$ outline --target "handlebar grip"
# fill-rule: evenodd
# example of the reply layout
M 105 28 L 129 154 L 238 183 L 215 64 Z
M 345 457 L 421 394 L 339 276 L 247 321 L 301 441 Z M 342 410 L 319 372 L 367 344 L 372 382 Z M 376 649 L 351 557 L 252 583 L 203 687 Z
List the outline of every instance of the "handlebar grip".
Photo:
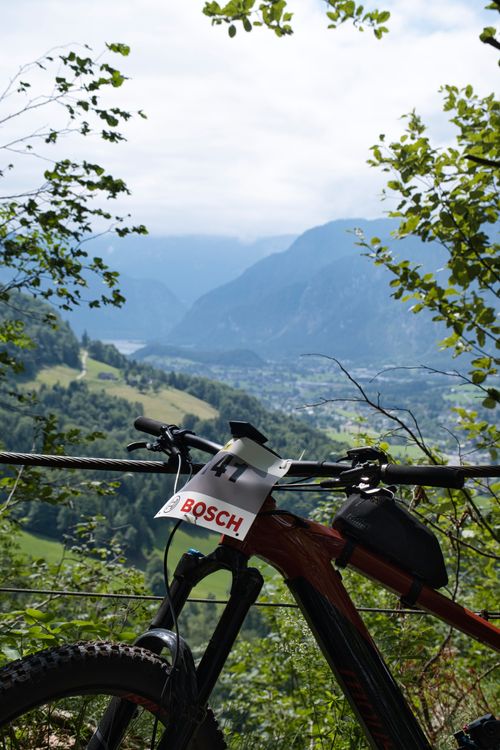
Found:
M 419 485 L 459 489 L 464 486 L 465 474 L 461 467 L 437 466 L 401 465 L 391 464 L 383 464 L 380 469 L 380 478 L 387 483 Z
M 134 420 L 134 425 L 135 429 L 157 437 L 161 435 L 162 429 L 167 426 L 165 423 L 144 416 L 140 416 Z
M 198 436 L 193 433 L 188 432 L 182 435 L 182 442 L 187 446 L 201 450 L 210 454 L 215 454 L 221 450 L 222 446 L 214 442 Z M 163 429 L 169 425 L 165 423 L 148 417 L 140 416 L 133 421 L 135 429 L 157 437 L 161 435 Z M 174 436 L 179 432 L 178 428 L 173 429 L 171 425 Z M 181 429 L 180 433 L 184 433 Z
M 464 474 L 466 477 L 477 478 L 491 478 L 500 477 L 500 465 L 485 465 L 483 466 L 469 466 L 463 467 Z

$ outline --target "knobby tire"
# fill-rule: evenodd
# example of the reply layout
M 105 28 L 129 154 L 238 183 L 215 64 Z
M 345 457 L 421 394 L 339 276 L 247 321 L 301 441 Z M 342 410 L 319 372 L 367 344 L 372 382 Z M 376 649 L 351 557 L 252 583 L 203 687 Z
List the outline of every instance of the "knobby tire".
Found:
M 112 695 L 124 698 L 137 707 L 137 714 L 119 745 L 120 750 L 135 750 L 149 748 L 156 718 L 158 726 L 156 743 L 162 734 L 163 725 L 169 718 L 160 698 L 170 671 L 168 663 L 148 650 L 123 644 L 100 642 L 80 642 L 75 644 L 48 649 L 11 663 L 0 670 L 0 750 L 70 750 L 85 750 Z M 213 714 L 209 710 L 189 746 L 190 750 L 223 750 L 227 747 Z

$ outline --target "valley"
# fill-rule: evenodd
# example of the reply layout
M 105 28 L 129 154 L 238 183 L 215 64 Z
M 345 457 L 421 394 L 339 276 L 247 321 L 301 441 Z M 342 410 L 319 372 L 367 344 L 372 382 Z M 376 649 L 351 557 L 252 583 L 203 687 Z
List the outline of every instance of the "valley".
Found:
M 307 355 L 275 361 L 265 360 L 257 367 L 200 363 L 191 359 L 189 350 L 182 356 L 167 356 L 152 345 L 134 353 L 132 357 L 168 372 L 182 372 L 222 382 L 255 396 L 269 409 L 278 410 L 302 420 L 309 425 L 324 432 L 335 441 L 351 446 L 363 441 L 365 433 L 387 446 L 386 450 L 399 460 L 424 458 L 424 454 L 385 416 L 368 407 L 356 387 L 341 370 L 338 364 L 326 355 Z M 484 414 L 476 390 L 461 382 L 451 370 L 433 372 L 417 364 L 413 367 L 361 367 L 352 362 L 342 361 L 343 366 L 355 382 L 359 384 L 370 398 L 393 414 L 403 410 L 401 415 L 413 428 L 415 419 L 424 436 L 452 459 L 456 456 L 461 434 L 457 431 L 457 416 L 453 408 L 473 408 Z

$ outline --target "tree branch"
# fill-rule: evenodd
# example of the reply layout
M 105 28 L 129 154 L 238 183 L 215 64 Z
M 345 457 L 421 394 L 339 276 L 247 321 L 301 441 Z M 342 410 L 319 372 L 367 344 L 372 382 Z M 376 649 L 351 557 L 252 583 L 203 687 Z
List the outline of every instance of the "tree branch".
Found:
M 496 49 L 500 50 L 500 42 L 498 42 L 493 36 L 482 39 L 483 43 L 488 44 L 492 46 Z
M 427 446 L 417 421 L 412 411 L 409 409 L 397 407 L 386 408 L 381 405 L 380 400 L 380 393 L 376 402 L 372 400 L 362 387 L 342 364 L 334 357 L 322 354 L 312 353 L 304 356 L 320 356 L 336 363 L 340 370 L 361 394 L 361 398 L 357 399 L 324 399 L 323 403 L 333 402 L 338 400 L 347 401 L 355 401 L 366 404 L 387 418 L 397 423 L 402 430 L 409 435 L 411 439 L 428 458 L 434 464 L 439 464 L 431 451 Z M 414 429 L 410 428 L 407 424 L 393 413 L 394 411 L 405 412 L 410 416 L 414 425 Z

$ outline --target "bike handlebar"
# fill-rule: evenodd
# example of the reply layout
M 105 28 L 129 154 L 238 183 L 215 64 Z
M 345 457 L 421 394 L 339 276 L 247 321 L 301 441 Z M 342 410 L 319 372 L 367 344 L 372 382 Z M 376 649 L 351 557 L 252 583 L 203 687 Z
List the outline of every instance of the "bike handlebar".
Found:
M 183 437 L 183 442 L 189 447 L 196 448 L 214 455 L 221 450 L 223 446 L 198 436 L 191 432 L 187 432 Z M 160 437 L 164 431 L 169 426 L 164 423 L 157 420 L 142 416 L 134 420 L 134 427 L 139 431 L 152 435 L 156 437 Z
M 385 484 L 396 484 L 419 485 L 458 489 L 462 488 L 466 479 L 470 477 L 500 477 L 500 466 L 465 467 L 447 466 L 434 466 L 391 464 L 380 465 L 370 464 L 366 469 L 372 479 L 382 480 Z M 287 476 L 292 477 L 329 477 L 342 479 L 342 473 L 347 480 L 348 473 L 359 472 L 359 481 L 365 469 L 361 467 L 353 468 L 345 463 L 321 461 L 291 461 Z M 198 449 L 213 455 L 221 450 L 223 446 L 189 432 L 184 432 L 182 436 L 182 441 L 186 446 Z M 135 421 L 133 426 L 138 430 L 159 437 L 163 434 L 169 426 L 162 422 L 140 415 Z
M 442 466 L 403 465 L 395 464 L 383 464 L 380 469 L 380 478 L 386 483 L 433 486 L 458 489 L 463 488 L 466 476 L 463 467 Z
M 135 419 L 134 424 L 135 429 L 142 432 L 158 437 L 161 435 L 162 431 L 167 425 L 157 420 L 144 416 L 140 416 Z

